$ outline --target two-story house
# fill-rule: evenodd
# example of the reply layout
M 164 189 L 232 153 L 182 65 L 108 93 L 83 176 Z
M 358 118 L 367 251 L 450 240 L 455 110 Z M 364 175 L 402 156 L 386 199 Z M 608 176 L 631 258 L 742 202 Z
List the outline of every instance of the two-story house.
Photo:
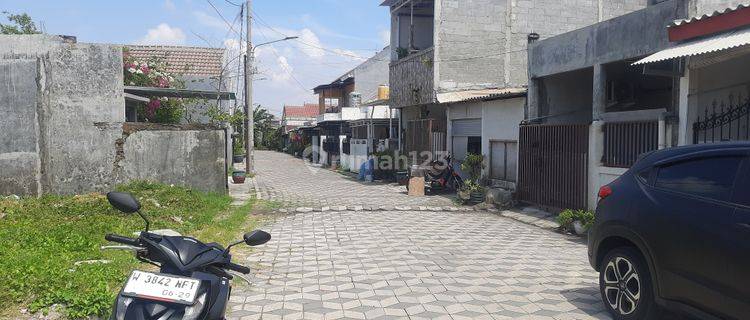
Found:
M 356 172 L 373 152 L 395 149 L 397 145 L 397 124 L 398 112 L 389 107 L 387 94 L 389 78 L 388 64 L 390 60 L 390 48 L 386 47 L 374 56 L 330 83 L 318 86 L 313 90 L 319 97 L 319 114 L 317 120 L 318 136 L 313 138 L 313 161 L 323 165 L 339 165 L 344 168 Z
M 484 176 L 512 189 L 517 181 L 518 125 L 523 121 L 527 89 L 527 42 L 566 32 L 645 7 L 648 0 L 575 0 L 567 1 L 533 0 L 516 1 L 504 0 L 386 0 L 381 5 L 389 7 L 391 14 L 391 62 L 390 66 L 391 106 L 402 110 L 401 128 L 404 137 L 401 152 L 431 153 L 450 152 L 459 161 L 468 153 L 483 154 L 487 160 Z
M 748 138 L 746 110 L 749 78 L 744 71 L 748 66 L 747 46 L 750 42 L 747 32 L 749 12 L 735 0 L 652 0 L 642 9 L 579 29 L 532 43 L 529 48 L 529 82 L 527 120 L 521 127 L 518 200 L 556 209 L 574 208 L 594 210 L 598 202 L 597 191 L 620 176 L 637 161 L 640 155 L 655 150 L 683 144 L 729 140 L 744 140 Z

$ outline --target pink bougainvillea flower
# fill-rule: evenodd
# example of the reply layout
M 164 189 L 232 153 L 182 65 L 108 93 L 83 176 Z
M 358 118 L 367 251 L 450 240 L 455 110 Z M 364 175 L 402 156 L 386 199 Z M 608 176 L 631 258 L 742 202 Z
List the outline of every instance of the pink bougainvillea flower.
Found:
M 144 74 L 148 74 L 150 71 L 149 67 L 144 64 L 144 65 L 141 66 L 140 69 Z
M 169 87 L 169 81 L 165 78 L 163 77 L 159 77 L 158 80 L 158 87 L 166 88 Z
M 149 117 L 153 116 L 158 108 L 160 108 L 161 104 L 161 101 L 158 99 L 152 99 L 147 106 L 146 111 Z

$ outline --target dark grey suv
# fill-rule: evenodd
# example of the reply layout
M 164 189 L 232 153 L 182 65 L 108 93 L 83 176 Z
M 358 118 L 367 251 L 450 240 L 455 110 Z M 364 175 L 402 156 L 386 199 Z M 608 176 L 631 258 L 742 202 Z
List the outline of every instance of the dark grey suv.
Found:
M 599 191 L 600 198 L 595 221 L 589 235 L 588 253 L 591 264 L 600 274 L 600 291 L 605 304 L 615 319 L 658 319 L 661 310 L 667 309 L 695 316 L 699 318 L 750 319 L 750 160 L 750 143 L 699 145 L 667 149 L 645 155 L 625 174 Z

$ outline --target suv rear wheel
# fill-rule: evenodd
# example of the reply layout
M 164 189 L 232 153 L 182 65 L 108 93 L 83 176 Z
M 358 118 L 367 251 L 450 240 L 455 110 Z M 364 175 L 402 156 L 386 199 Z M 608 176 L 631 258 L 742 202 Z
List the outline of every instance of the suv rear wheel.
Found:
M 606 255 L 601 265 L 599 281 L 600 290 L 604 304 L 615 320 L 658 319 L 659 313 L 658 306 L 654 303 L 653 288 L 648 267 L 638 251 L 630 247 L 620 247 L 612 250 Z

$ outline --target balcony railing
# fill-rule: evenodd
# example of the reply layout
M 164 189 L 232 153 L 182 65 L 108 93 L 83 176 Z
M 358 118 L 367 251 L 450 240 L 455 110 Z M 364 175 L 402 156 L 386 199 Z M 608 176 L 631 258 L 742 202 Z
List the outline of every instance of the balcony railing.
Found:
M 390 100 L 391 106 L 400 107 L 431 103 L 434 102 L 434 52 L 433 47 L 420 52 L 414 53 L 390 64 Z

